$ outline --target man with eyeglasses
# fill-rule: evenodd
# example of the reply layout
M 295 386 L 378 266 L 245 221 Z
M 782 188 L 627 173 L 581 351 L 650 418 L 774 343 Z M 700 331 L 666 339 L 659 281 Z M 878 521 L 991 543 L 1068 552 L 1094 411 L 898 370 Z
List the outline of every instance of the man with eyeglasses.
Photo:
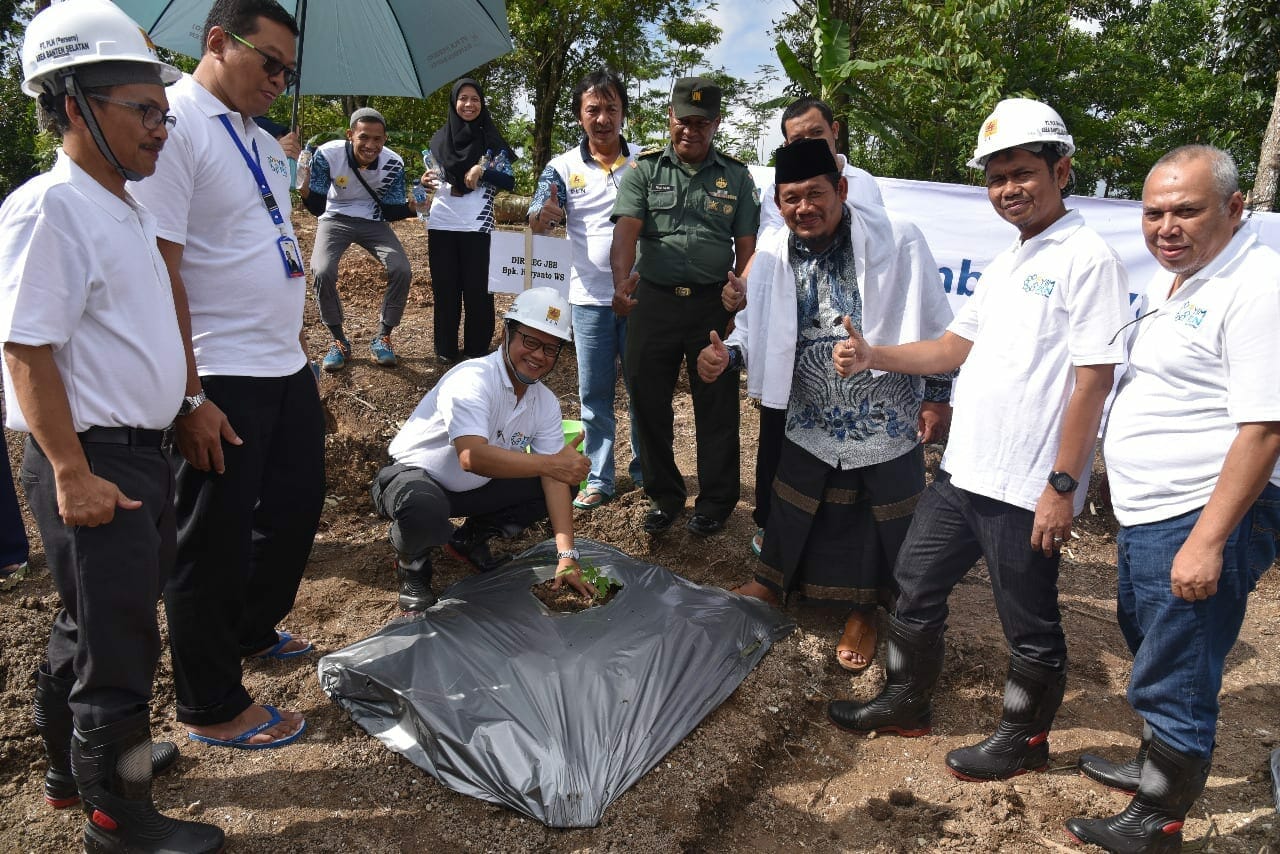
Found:
M 35 720 L 47 752 L 44 797 L 56 809 L 82 804 L 84 851 L 221 851 L 224 833 L 213 825 L 172 819 L 156 811 L 151 778 L 178 758 L 173 743 L 152 743 L 150 721 L 153 678 L 162 647 L 155 606 L 172 564 L 175 535 L 172 468 L 161 447 L 163 432 L 181 403 L 184 379 L 182 342 L 172 291 L 155 239 L 156 221 L 125 186 L 153 174 L 172 127 L 165 87 L 180 78 L 178 70 L 162 62 L 137 25 L 115 6 L 95 0 L 69 0 L 41 12 L 28 24 L 22 49 L 23 92 L 37 98 L 61 144 L 53 169 L 15 189 L 0 208 L 0 314 L 7 427 L 27 433 L 21 477 L 60 601 L 44 660 L 36 671 Z
M 1114 763 L 1085 753 L 1077 763 L 1085 776 L 1135 795 L 1123 812 L 1104 818 L 1071 818 L 1066 827 L 1074 838 L 1113 851 L 1180 850 L 1184 818 L 1205 787 L 1215 746 L 1224 664 L 1237 639 L 1253 588 L 1276 557 L 1280 515 L 1280 398 L 1275 372 L 1280 360 L 1280 255 L 1260 242 L 1256 227 L 1245 221 L 1236 165 L 1228 153 L 1208 145 L 1187 145 L 1158 159 L 1143 184 L 1141 225 L 1147 246 L 1161 267 L 1142 293 L 1142 319 L 1128 330 L 1130 357 L 1107 422 L 1103 446 L 1118 529 L 1117 618 L 1134 660 L 1127 698 L 1145 725 L 1136 757 Z
M 306 287 L 302 261 L 290 221 L 290 173 L 282 146 L 254 122 L 293 81 L 297 28 L 291 16 L 273 0 L 216 0 L 205 22 L 202 55 L 194 72 L 172 87 L 170 102 L 178 120 L 159 170 L 135 192 L 157 214 L 160 250 L 172 281 L 179 318 L 187 344 L 185 400 L 175 422 L 176 448 L 182 458 L 177 477 L 178 553 L 176 570 L 165 590 L 179 717 L 195 740 L 218 746 L 253 749 L 282 746 L 300 737 L 305 725 L 302 715 L 253 701 L 242 684 L 242 658 L 286 659 L 309 652 L 311 644 L 276 627 L 291 610 L 323 507 L 323 416 L 305 348 L 302 319 Z
M 681 363 L 685 364 L 694 408 L 699 492 L 686 528 L 700 537 L 720 532 L 740 496 L 739 373 L 735 366 L 710 383 L 699 380 L 695 364 L 712 330 L 724 337 L 731 316 L 721 303 L 721 291 L 730 275 L 742 275 L 755 249 L 760 203 L 747 166 L 714 148 L 713 139 L 721 121 L 721 90 L 712 81 L 692 76 L 676 81 L 669 109 L 670 145 L 642 153 L 623 179 L 612 215 L 615 224 L 609 260 L 614 283 L 613 310 L 629 319 L 623 369 L 631 394 L 646 494 L 651 506 L 643 522 L 646 532 L 657 535 L 669 529 L 685 505 L 686 486 L 675 460 L 673 399 Z
M 614 406 L 620 359 L 625 349 L 627 318 L 616 315 L 612 308 L 613 282 L 608 258 L 614 229 L 610 217 L 617 196 L 619 182 L 634 163 L 639 148 L 626 142 L 622 134 L 628 103 L 626 86 L 616 73 L 601 68 L 585 76 L 572 91 L 573 111 L 583 130 L 582 142 L 550 161 L 543 171 L 528 211 L 529 224 L 536 233 L 544 233 L 557 224 L 564 224 L 572 251 L 568 298 L 573 308 L 582 420 L 585 433 L 584 450 L 592 464 L 585 488 L 575 497 L 574 507 L 590 511 L 613 499 L 616 494 L 614 452 L 616 425 Z M 637 487 L 643 484 L 632 413 L 630 478 Z
M 388 448 L 392 461 L 377 474 L 371 492 L 375 509 L 390 522 L 389 539 L 397 554 L 398 605 L 405 612 L 425 611 L 436 601 L 431 589 L 432 554 L 441 546 L 479 572 L 495 570 L 506 559 L 493 555 L 488 544 L 494 536 L 512 538 L 534 522 L 549 518 L 559 554 L 554 588 L 565 582 L 585 596 L 596 591 L 582 580 L 574 540 L 570 489 L 588 475 L 589 460 L 575 449 L 581 438 L 565 443 L 559 401 L 543 383 L 571 336 L 572 323 L 569 303 L 553 288 L 538 287 L 520 293 L 505 316 L 504 342 L 492 354 L 458 364 L 445 374 L 416 407 Z M 455 530 L 450 518 L 465 517 L 463 525 Z

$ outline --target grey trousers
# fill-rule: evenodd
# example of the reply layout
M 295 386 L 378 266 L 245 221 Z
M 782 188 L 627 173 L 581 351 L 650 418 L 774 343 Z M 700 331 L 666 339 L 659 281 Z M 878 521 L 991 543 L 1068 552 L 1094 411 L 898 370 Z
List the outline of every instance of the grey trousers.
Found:
M 322 321 L 328 325 L 341 325 L 344 319 L 341 301 L 337 289 L 338 264 L 345 251 L 355 242 L 380 261 L 387 270 L 387 285 L 381 311 L 381 322 L 390 327 L 399 325 L 406 303 L 412 275 L 408 259 L 389 223 L 337 214 L 319 218 L 311 261 L 313 280 Z

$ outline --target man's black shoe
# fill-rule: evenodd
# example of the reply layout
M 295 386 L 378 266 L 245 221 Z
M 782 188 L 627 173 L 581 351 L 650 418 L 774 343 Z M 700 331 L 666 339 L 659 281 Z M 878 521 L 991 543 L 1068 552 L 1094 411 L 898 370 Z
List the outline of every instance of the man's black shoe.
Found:
M 675 514 L 664 511 L 658 508 L 653 508 L 648 511 L 645 517 L 643 525 L 644 529 L 647 533 L 653 534 L 662 533 L 668 529 L 674 524 L 675 518 Z
M 724 528 L 724 522 L 699 513 L 694 513 L 689 519 L 686 526 L 689 531 L 700 536 L 709 536 L 718 532 Z
M 509 557 L 492 554 L 488 541 L 498 533 L 490 528 L 475 527 L 468 522 L 455 530 L 445 548 L 455 558 L 467 564 L 480 573 L 492 571 L 506 562 Z

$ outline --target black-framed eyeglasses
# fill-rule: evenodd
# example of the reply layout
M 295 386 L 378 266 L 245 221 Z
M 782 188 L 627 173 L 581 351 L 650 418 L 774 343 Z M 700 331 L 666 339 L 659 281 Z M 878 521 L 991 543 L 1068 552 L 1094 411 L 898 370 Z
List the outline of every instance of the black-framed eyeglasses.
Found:
M 138 110 L 143 127 L 148 130 L 155 130 L 162 124 L 171 129 L 176 126 L 177 117 L 153 105 L 118 99 L 95 93 L 86 93 L 90 99 Z
M 545 342 L 535 337 L 522 332 L 517 332 L 520 338 L 524 347 L 530 351 L 541 349 L 545 356 L 552 359 L 557 358 L 563 348 L 563 344 Z
M 298 82 L 298 73 L 296 67 L 288 66 L 276 58 L 266 53 L 239 35 L 228 31 L 228 35 L 237 41 L 257 52 L 263 60 L 263 69 L 269 78 L 283 73 L 286 90 L 291 88 Z

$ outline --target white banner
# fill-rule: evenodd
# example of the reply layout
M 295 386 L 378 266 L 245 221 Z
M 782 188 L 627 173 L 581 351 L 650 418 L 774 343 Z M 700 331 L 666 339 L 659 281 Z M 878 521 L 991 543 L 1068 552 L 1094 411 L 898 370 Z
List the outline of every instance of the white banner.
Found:
M 912 222 L 922 230 L 939 267 L 940 280 L 957 312 L 974 290 L 987 263 L 1017 238 L 1016 229 L 997 216 L 983 187 L 883 178 L 877 178 L 886 206 L 894 219 Z M 1099 233 L 1119 254 L 1129 276 L 1130 292 L 1136 295 L 1159 268 L 1147 248 L 1141 230 L 1141 202 L 1072 195 L 1066 201 L 1068 208 L 1081 212 L 1087 224 Z M 1280 213 L 1253 213 L 1252 220 L 1261 240 L 1280 251 Z M 762 190 L 772 183 L 773 168 L 751 166 L 751 172 Z
M 534 235 L 527 230 L 522 232 L 496 230 L 491 233 L 488 289 L 490 293 L 517 294 L 528 288 L 544 286 L 553 287 L 568 299 L 571 252 L 568 240 L 542 235 Z

